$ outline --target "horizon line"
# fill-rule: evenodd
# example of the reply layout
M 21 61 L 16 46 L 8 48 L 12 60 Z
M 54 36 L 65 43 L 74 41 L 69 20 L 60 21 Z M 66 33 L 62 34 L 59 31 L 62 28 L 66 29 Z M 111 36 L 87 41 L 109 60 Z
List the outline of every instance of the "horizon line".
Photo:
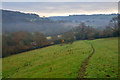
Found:
M 63 17 L 67 16 L 71 16 L 84 15 L 112 15 L 116 14 L 116 15 L 120 13 L 116 13 L 114 12 L 112 13 L 99 13 L 87 14 L 83 13 L 79 14 L 81 13 L 77 14 L 77 13 L 74 14 L 62 15 L 49 16 L 45 16 L 45 15 L 41 17 L 62 17 L 63 15 Z M 35 14 L 39 16 L 40 17 L 42 16 L 38 13 L 34 12 L 27 12 L 16 10 L 4 9 L 0 9 L 0 10 L 4 10 L 9 11 L 18 12 L 26 14 Z

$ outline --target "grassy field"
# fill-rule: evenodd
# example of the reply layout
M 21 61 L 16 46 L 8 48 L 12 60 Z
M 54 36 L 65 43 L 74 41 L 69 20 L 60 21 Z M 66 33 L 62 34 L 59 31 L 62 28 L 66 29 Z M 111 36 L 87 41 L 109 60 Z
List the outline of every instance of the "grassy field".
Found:
M 88 41 L 88 40 L 75 41 L 75 42 L 71 44 L 55 45 L 44 48 L 34 50 L 11 56 L 9 57 L 3 58 L 2 63 L 3 61 L 3 69 L 2 67 L 3 73 L 3 78 L 74 78 L 78 77 L 78 72 L 82 63 L 92 52 L 91 44 L 93 44 L 94 48 L 95 48 L 95 52 L 91 58 L 90 57 L 89 63 L 86 67 L 86 76 L 83 77 L 89 78 L 93 78 L 112 77 L 117 77 L 118 73 L 118 46 L 117 38 L 108 38 L 106 39 L 102 39 L 92 40 Z
M 2 76 L 1 72 L 2 74 L 2 57 L 1 59 L 2 55 L 2 36 L 0 34 L 0 80 L 1 80 Z
M 2 58 L 0 58 L 0 80 L 2 79 Z
M 90 77 L 95 78 L 101 78 L 108 77 L 113 78 L 118 77 L 118 38 L 109 38 L 107 39 L 100 39 L 91 41 L 94 46 L 95 50 L 95 54 L 93 55 L 89 61 L 89 63 L 87 67 L 87 71 L 86 72 L 87 76 L 84 77 L 87 78 L 92 78 Z

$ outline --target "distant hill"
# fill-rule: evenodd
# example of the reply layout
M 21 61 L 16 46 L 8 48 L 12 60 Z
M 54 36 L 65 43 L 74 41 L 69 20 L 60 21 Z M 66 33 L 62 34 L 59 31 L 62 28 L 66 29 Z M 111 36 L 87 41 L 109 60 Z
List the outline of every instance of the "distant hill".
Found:
M 54 17 L 49 17 L 49 19 L 55 20 L 53 21 L 60 20 L 67 21 L 71 23 L 72 22 L 74 24 L 79 24 L 80 22 L 84 22 L 88 25 L 95 27 L 100 27 L 104 28 L 105 26 L 109 24 L 109 22 L 112 18 L 117 16 L 117 14 L 96 14 L 92 15 L 76 15 L 62 16 L 54 16 L 56 17 L 52 16 Z
M 27 14 L 15 11 L 12 11 L 2 10 L 3 18 L 3 22 L 7 23 L 16 22 L 28 22 L 34 20 L 39 19 L 39 16 L 36 14 Z
M 46 35 L 54 35 L 59 34 L 63 32 L 67 31 L 71 29 L 70 26 L 62 22 L 53 21 L 47 18 L 44 18 L 40 17 L 36 14 L 28 14 L 15 11 L 2 10 L 2 25 L 3 33 L 6 32 L 22 31 L 35 32 L 41 32 L 45 34 Z
M 2 10 L 2 28 L 3 33 L 6 32 L 22 31 L 35 32 L 41 32 L 45 34 L 46 36 L 51 35 L 57 35 L 67 31 L 80 24 L 80 22 L 85 22 L 86 24 L 91 26 L 94 27 L 102 29 L 103 28 L 107 25 L 108 25 L 110 20 L 114 17 L 118 15 L 117 14 L 103 15 L 97 14 L 99 15 L 76 15 L 64 16 L 48 17 L 42 18 L 44 17 L 40 17 L 36 14 L 20 13 L 22 12 L 14 11 Z

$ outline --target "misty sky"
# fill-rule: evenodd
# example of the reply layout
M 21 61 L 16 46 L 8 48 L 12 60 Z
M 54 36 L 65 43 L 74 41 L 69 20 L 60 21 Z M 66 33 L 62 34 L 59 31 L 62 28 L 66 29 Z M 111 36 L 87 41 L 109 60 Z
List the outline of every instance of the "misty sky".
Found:
M 2 8 L 5 9 L 10 10 L 19 11 L 27 13 L 35 13 L 39 15 L 40 16 L 47 16 L 45 17 L 52 16 L 61 16 L 74 15 L 72 14 L 76 15 L 79 14 L 77 15 L 84 14 L 105 14 L 118 13 L 118 3 L 116 2 L 3 2 L 2 4 Z
M 3 2 L 118 2 L 120 0 L 0 0 Z

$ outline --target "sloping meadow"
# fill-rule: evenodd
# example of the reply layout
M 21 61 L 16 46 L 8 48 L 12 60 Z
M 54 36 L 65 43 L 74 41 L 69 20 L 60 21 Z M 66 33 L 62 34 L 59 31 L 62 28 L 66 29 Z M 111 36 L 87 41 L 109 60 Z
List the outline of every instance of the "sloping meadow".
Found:
M 8 57 L 4 58 L 3 61 L 3 78 L 36 78 L 73 78 L 77 77 L 77 73 L 79 69 L 82 64 L 82 63 L 89 55 L 91 51 L 92 50 L 90 45 L 87 43 L 83 41 L 77 41 L 71 44 L 63 44 L 51 46 L 45 48 L 39 49 L 34 50 L 22 53 Z
M 86 75 L 88 75 L 84 77 L 87 78 L 117 78 L 118 76 L 118 38 L 106 38 L 108 39 L 103 39 L 93 40 L 92 43 L 95 49 L 95 53 L 91 58 L 89 61 L 89 63 L 86 70 Z
M 114 78 L 118 77 L 118 38 L 103 38 L 105 39 L 88 40 L 84 40 L 76 41 L 71 44 L 72 43 L 67 44 L 63 44 L 55 45 L 43 48 L 30 51 L 14 55 L 5 58 L 4 57 L 2 61 L 3 63 L 3 78 L 77 78 L 78 76 L 78 71 L 79 71 L 82 64 L 85 60 L 92 52 L 91 44 L 92 44 L 95 50 L 95 51 L 91 58 L 89 59 L 88 64 L 86 67 L 86 70 L 84 78 Z

